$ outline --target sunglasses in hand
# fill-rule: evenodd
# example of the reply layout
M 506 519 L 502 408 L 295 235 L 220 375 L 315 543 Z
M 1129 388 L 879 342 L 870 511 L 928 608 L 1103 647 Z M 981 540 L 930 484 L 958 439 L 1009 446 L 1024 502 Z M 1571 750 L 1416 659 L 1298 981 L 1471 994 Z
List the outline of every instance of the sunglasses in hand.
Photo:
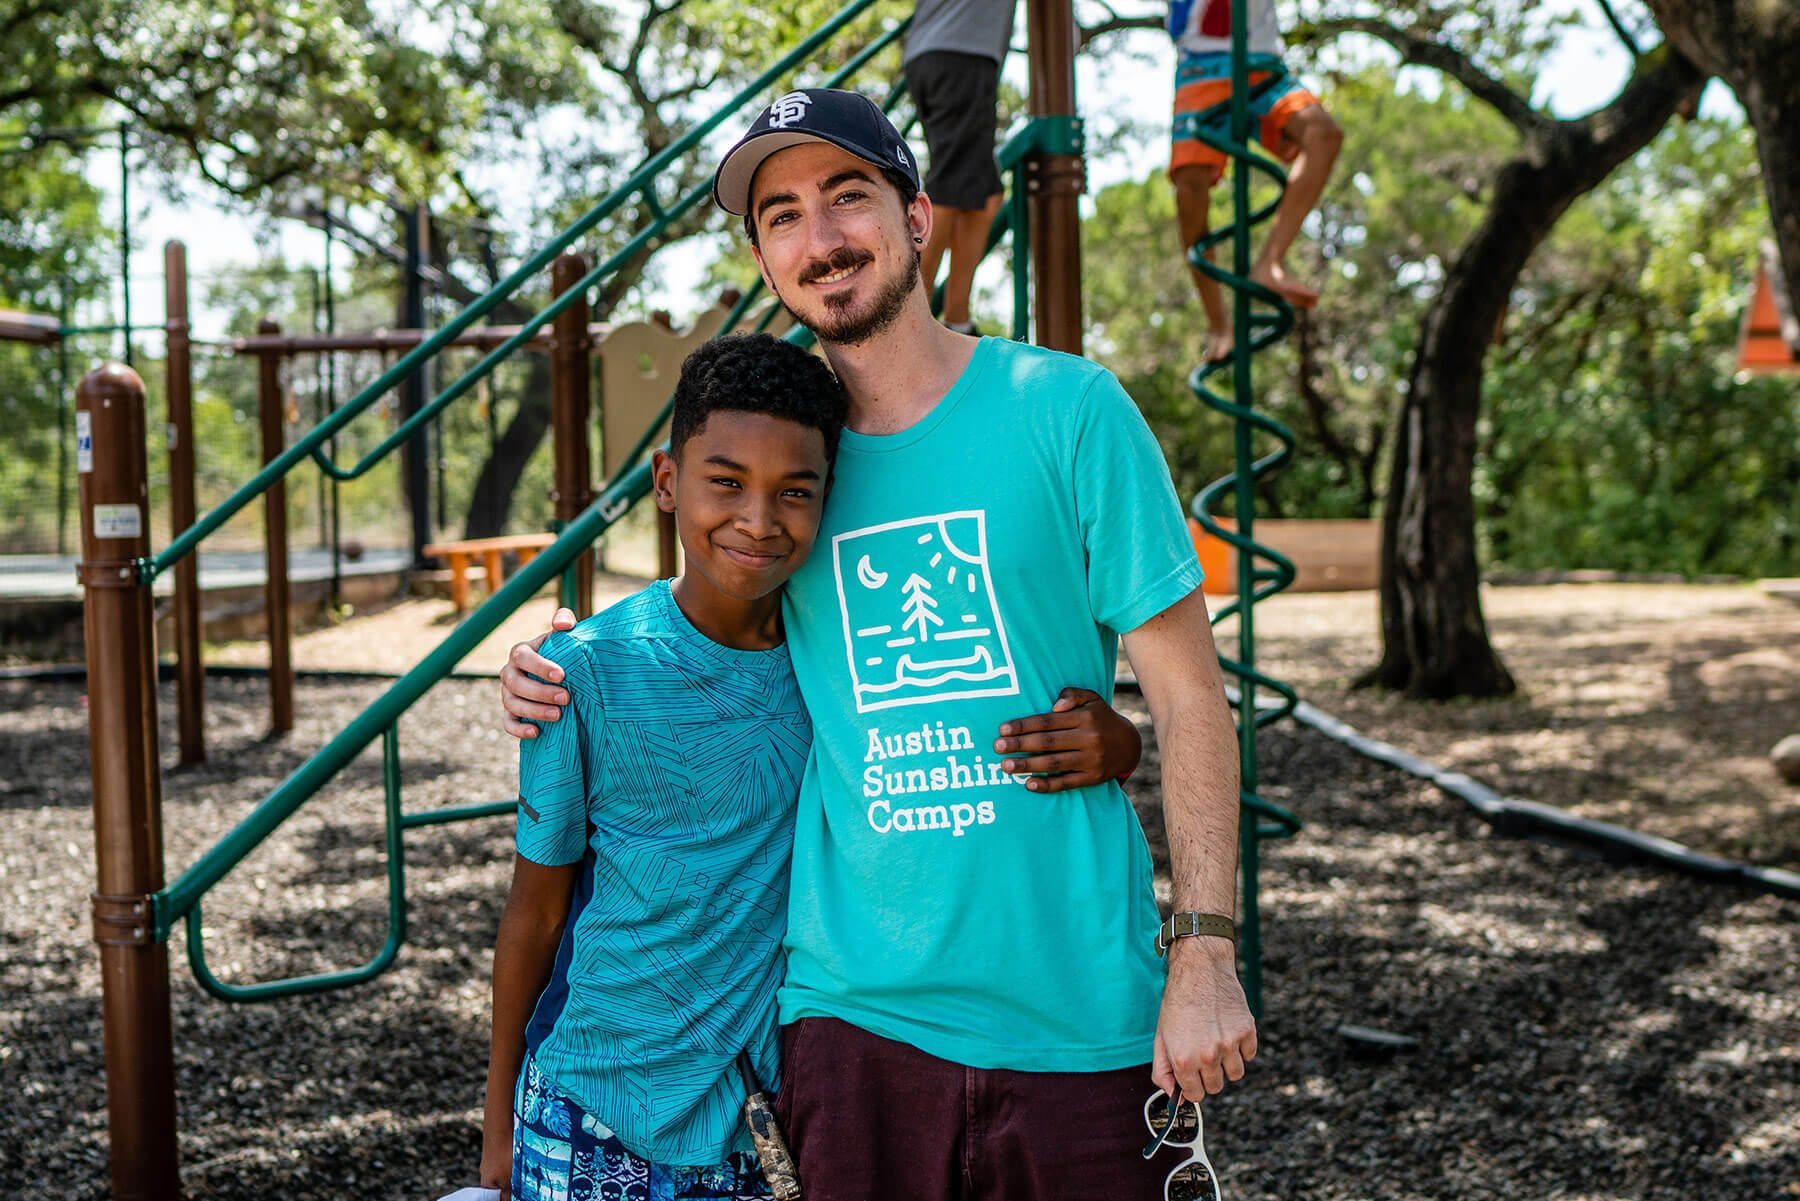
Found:
M 1184 1099 L 1179 1085 L 1173 1097 L 1158 1090 L 1145 1101 L 1144 1119 L 1152 1137 L 1142 1153 L 1147 1161 L 1165 1145 L 1187 1148 L 1188 1160 L 1174 1168 L 1164 1183 L 1164 1201 L 1222 1201 L 1216 1175 L 1205 1150 L 1203 1136 L 1203 1121 L 1198 1102 Z

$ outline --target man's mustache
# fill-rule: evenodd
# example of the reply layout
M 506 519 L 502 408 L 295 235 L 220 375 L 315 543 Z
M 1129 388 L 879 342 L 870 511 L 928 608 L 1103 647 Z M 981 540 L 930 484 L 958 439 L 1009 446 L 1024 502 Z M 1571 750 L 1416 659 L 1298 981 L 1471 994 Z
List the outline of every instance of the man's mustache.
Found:
M 874 260 L 874 255 L 867 250 L 844 248 L 832 254 L 827 260 L 809 265 L 798 277 L 799 283 L 806 284 L 835 273 L 857 267 Z

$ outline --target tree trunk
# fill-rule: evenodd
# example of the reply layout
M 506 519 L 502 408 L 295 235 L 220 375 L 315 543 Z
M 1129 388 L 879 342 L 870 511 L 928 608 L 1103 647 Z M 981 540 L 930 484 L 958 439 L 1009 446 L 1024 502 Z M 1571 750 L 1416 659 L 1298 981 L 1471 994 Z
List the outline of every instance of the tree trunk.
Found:
M 465 523 L 467 539 L 503 534 L 516 487 L 551 425 L 549 356 L 532 352 L 524 356 L 531 366 L 519 407 L 481 467 L 468 506 Z M 594 322 L 606 321 L 626 294 L 637 282 L 651 253 L 665 243 L 655 243 L 620 265 L 599 289 L 589 316 Z M 516 300 L 505 302 L 516 315 L 509 319 L 521 324 L 534 312 Z M 675 241 L 693 231 L 678 224 L 666 241 Z M 698 217 L 691 224 L 696 231 L 699 227 Z
M 533 454 L 541 443 L 551 423 L 549 396 L 550 367 L 547 354 L 528 354 L 529 374 L 518 408 L 480 469 L 467 512 L 465 538 L 491 537 L 503 533 L 514 492 Z
M 1472 483 L 1484 357 L 1521 271 L 1566 209 L 1650 140 L 1705 78 L 1689 61 L 1665 47 L 1649 55 L 1611 105 L 1580 120 L 1543 122 L 1525 129 L 1522 150 L 1499 171 L 1485 219 L 1451 266 L 1441 291 L 1425 316 L 1399 419 L 1383 526 L 1381 586 L 1382 660 L 1358 681 L 1428 698 L 1501 696 L 1516 684 L 1490 644 L 1481 605 Z
M 1794 311 L 1800 312 L 1800 70 L 1796 70 L 1796 55 L 1800 53 L 1800 6 L 1763 0 L 1646 0 L 1667 39 L 1685 55 L 1732 87 L 1756 133 L 1761 173 L 1780 256 L 1781 272 L 1774 285 L 1784 288 Z

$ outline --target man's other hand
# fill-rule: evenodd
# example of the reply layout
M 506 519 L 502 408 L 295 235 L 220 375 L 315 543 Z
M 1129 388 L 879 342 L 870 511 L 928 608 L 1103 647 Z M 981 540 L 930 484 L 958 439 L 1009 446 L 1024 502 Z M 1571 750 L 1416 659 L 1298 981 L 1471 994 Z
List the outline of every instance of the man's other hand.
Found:
M 517 738 L 532 739 L 539 735 L 538 723 L 558 721 L 569 698 L 568 691 L 560 686 L 564 676 L 561 667 L 537 653 L 552 632 L 568 631 L 576 624 L 574 613 L 566 607 L 559 607 L 552 618 L 551 629 L 530 640 L 514 644 L 500 673 L 503 732 Z
M 1226 1082 L 1240 1080 L 1257 1050 L 1257 1032 L 1236 969 L 1236 947 L 1229 939 L 1202 936 L 1176 939 L 1169 948 L 1169 967 L 1153 1050 L 1152 1078 L 1155 1085 L 1171 1096 L 1178 1083 L 1185 1095 L 1198 1101 L 1205 1096 L 1223 1091 Z

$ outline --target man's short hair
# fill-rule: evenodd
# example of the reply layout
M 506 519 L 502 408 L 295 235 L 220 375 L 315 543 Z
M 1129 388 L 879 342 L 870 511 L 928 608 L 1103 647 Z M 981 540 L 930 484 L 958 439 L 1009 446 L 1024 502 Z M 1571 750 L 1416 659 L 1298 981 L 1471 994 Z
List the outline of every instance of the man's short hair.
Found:
M 920 190 L 911 179 L 891 168 L 881 167 L 880 174 L 899 194 L 903 211 L 909 208 L 918 195 Z M 759 246 L 753 207 L 752 211 L 745 214 L 743 218 L 744 231 L 752 246 Z
M 715 411 L 734 411 L 766 414 L 818 430 L 823 438 L 828 462 L 834 462 L 848 402 L 842 386 L 822 359 L 793 344 L 765 333 L 720 336 L 705 343 L 685 359 L 674 392 L 669 451 L 678 458 L 684 445 Z

